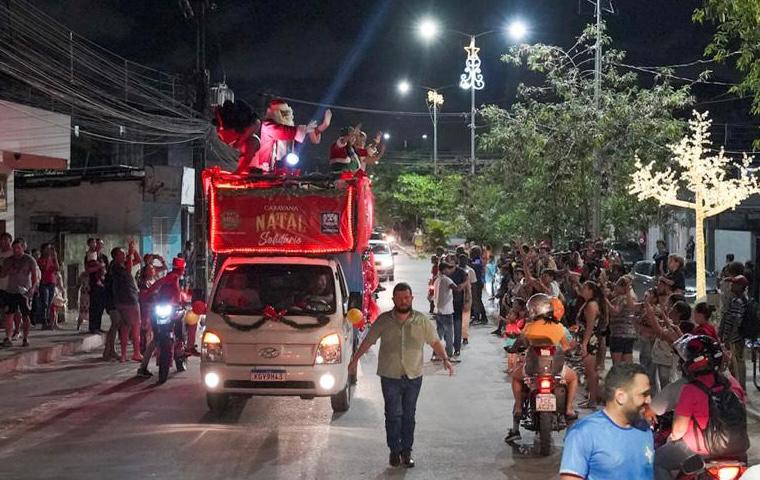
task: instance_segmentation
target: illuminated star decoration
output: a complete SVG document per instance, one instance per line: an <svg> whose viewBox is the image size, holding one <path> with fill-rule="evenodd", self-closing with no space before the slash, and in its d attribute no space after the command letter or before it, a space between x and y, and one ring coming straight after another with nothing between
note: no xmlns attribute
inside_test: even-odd
<svg viewBox="0 0 760 480"><path fill-rule="evenodd" d="M481 65L481 61L478 55L480 49L475 46L475 38L471 36L470 45L464 48L467 53L467 57L464 72L460 78L460 87L463 89L467 89L482 90L484 87L484 81L480 66Z"/></svg>
<svg viewBox="0 0 760 480"><path fill-rule="evenodd" d="M444 102L443 95L439 93L435 90L429 90L427 93L427 102L431 105L441 106Z"/></svg>

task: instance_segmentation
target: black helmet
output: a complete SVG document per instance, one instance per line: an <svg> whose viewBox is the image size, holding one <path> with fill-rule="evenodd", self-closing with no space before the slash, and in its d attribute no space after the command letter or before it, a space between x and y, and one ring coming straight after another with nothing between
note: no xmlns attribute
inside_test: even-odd
<svg viewBox="0 0 760 480"><path fill-rule="evenodd" d="M554 320L554 306L551 297L542 293L531 296L526 305L528 316L528 320L531 321L541 318L548 320Z"/></svg>
<svg viewBox="0 0 760 480"><path fill-rule="evenodd" d="M680 359L681 369L686 376L693 376L711 372L716 372L720 370L723 359L723 352L718 341L712 337L703 335L697 335L685 334L673 343L673 347Z"/></svg>

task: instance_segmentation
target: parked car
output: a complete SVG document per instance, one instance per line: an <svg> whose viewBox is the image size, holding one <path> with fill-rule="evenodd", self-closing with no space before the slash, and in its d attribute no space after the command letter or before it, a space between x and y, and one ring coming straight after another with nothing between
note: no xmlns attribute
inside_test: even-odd
<svg viewBox="0 0 760 480"><path fill-rule="evenodd" d="M632 269L631 273L633 277L633 287L636 294L642 299L647 290L656 286L655 263L653 260L643 260L635 263ZM696 300L696 262L692 261L687 261L685 267L685 295L688 302L693 304ZM717 292L717 278L714 272L707 272L706 277L706 289L708 294Z"/></svg>
<svg viewBox="0 0 760 480"><path fill-rule="evenodd" d="M395 265L394 257L398 253L393 251L389 242L382 240L370 240L369 246L373 253L377 274L380 281L394 281Z"/></svg>

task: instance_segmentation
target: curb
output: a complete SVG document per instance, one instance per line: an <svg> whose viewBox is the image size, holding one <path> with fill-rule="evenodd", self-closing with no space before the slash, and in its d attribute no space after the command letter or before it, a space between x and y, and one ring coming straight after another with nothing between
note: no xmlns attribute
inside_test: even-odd
<svg viewBox="0 0 760 480"><path fill-rule="evenodd" d="M57 361L62 357L84 352L90 352L100 348L104 345L104 335L96 334L88 334L72 340L58 343L48 346L22 352L0 361L0 375L9 373L26 368L36 367L37 365L52 363Z"/></svg>

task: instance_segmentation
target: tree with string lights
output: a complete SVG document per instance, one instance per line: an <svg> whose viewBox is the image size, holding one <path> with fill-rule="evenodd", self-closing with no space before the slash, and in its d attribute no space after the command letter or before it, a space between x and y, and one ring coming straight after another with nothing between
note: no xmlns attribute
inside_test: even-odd
<svg viewBox="0 0 760 480"><path fill-rule="evenodd" d="M662 205L668 205L694 210L696 219L696 298L704 298L706 294L706 281L704 220L734 208L754 193L760 193L760 182L750 169L752 158L745 154L738 163L726 156L722 147L716 154L712 147L709 130L711 123L707 112L699 113L695 111L689 123L689 133L678 142L669 146L676 169L668 167L663 170L655 170L653 161L644 165L636 154L636 169L631 176L632 182L628 190L642 200L653 199Z"/></svg>

